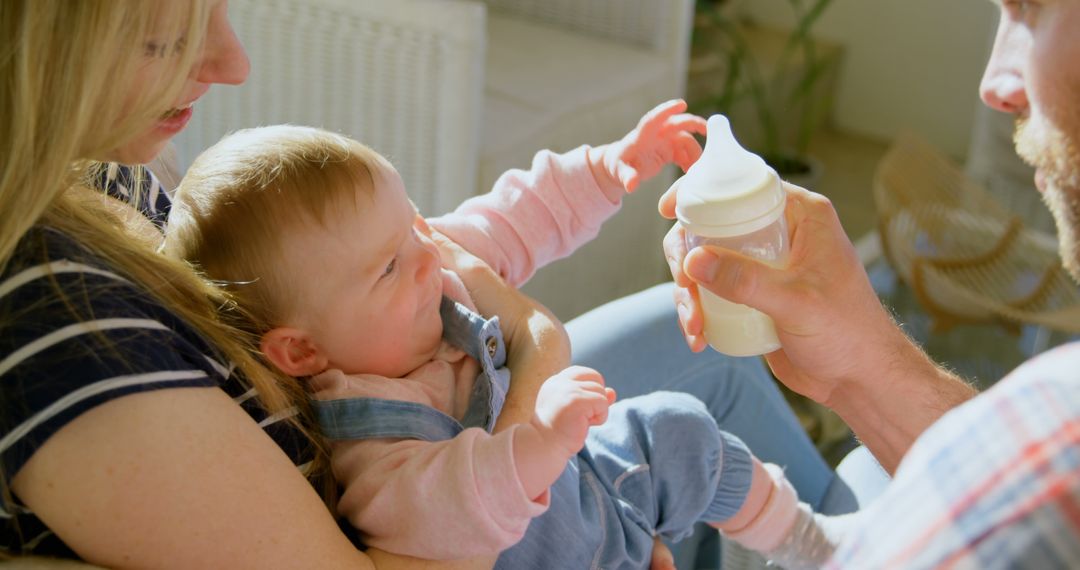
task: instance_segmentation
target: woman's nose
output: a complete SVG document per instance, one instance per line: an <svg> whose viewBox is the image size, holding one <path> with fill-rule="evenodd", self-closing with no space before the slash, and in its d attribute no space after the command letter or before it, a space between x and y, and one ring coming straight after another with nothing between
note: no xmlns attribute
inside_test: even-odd
<svg viewBox="0 0 1080 570"><path fill-rule="evenodd" d="M244 49L228 20L226 2L221 2L211 13L203 50L195 69L195 79L201 83L239 85L245 81L250 71L250 62Z"/></svg>

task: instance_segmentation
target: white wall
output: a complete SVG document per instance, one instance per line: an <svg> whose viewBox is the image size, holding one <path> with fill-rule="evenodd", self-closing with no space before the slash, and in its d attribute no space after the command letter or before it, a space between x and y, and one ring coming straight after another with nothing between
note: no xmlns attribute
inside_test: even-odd
<svg viewBox="0 0 1080 570"><path fill-rule="evenodd" d="M977 88L990 47L999 9L988 0L835 0L814 31L816 35L844 45L844 60L834 104L834 124L839 128L887 141L898 131L908 129L916 131L947 152L959 158L966 157L976 108L979 104ZM754 19L770 26L790 28L792 19L787 0L742 0L739 8Z"/></svg>

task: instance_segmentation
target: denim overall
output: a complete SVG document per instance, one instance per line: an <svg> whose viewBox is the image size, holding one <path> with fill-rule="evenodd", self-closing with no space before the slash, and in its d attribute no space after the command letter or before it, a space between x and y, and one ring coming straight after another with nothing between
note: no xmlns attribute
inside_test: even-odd
<svg viewBox="0 0 1080 570"><path fill-rule="evenodd" d="M749 489L752 466L749 452L740 440L720 430L700 400L680 392L657 392L615 403L605 424L591 428L584 449L569 461L566 469L552 486L549 509L531 522L522 540L499 555L496 569L585 569L648 568L655 535L676 541L690 534L697 521L724 521L738 511ZM480 427L490 432L505 400L509 379L505 348L497 318L487 320L446 297L441 304L445 340L464 350L482 365L462 421L427 406L409 402L364 398L312 402L322 429L329 439L410 438L431 441L451 439L467 427Z"/></svg>

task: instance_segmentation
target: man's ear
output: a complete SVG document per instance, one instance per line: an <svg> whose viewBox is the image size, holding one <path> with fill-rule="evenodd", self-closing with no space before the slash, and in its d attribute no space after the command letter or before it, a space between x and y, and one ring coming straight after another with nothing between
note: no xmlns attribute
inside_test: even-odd
<svg viewBox="0 0 1080 570"><path fill-rule="evenodd" d="M328 364L327 359L318 348L307 333L299 329L288 327L278 327L269 331L262 336L260 343L260 348L263 354L276 366L283 372L294 377L309 376L317 374L325 370Z"/></svg>

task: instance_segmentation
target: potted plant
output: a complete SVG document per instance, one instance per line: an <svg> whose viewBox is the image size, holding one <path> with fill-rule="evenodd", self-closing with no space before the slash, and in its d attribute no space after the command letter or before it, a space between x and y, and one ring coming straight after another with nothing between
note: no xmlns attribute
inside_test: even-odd
<svg viewBox="0 0 1080 570"><path fill-rule="evenodd" d="M824 120L831 106L831 87L829 83L839 64L839 49L821 46L812 36L812 29L833 0L784 0L794 16L794 28L788 32L765 29L740 16L735 2L728 0L697 0L695 26L687 97L693 112L704 115L720 113L728 116L741 142L760 155L786 179L816 176L821 166L806 153L811 137Z"/></svg>

